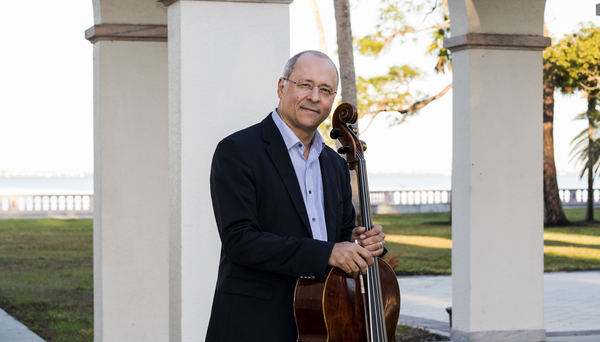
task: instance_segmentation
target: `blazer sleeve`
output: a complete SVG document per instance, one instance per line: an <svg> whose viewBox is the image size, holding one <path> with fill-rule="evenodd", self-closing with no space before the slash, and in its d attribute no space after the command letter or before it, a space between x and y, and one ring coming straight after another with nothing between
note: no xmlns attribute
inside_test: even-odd
<svg viewBox="0 0 600 342"><path fill-rule="evenodd" d="M226 138L218 145L212 161L210 181L211 187L211 194L215 216L225 256L230 262L252 268L295 277L308 276L321 281L325 279L329 257L334 246L333 242L321 241L310 238L302 238L291 236L282 236L263 230L259 223L257 212L256 183L247 154L240 144L234 139Z"/></svg>

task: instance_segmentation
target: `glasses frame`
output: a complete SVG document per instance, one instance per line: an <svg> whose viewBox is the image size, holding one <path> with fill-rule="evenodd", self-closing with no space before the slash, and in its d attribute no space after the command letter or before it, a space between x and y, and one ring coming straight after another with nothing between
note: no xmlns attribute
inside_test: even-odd
<svg viewBox="0 0 600 342"><path fill-rule="evenodd" d="M315 87L317 87L319 96L320 97L325 99L334 98L337 93L337 91L332 91L331 95L327 96L323 96L323 95L320 90L321 89L320 86L316 85L314 85L310 88L310 92L312 92ZM284 77L281 78L287 81L291 82L295 84L296 88L298 87L298 82L296 82Z"/></svg>

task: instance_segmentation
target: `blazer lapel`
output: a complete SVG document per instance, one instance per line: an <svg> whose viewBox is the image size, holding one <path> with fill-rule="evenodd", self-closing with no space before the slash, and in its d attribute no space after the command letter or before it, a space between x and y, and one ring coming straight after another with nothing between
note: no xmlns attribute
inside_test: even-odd
<svg viewBox="0 0 600 342"><path fill-rule="evenodd" d="M340 180L335 180L333 168L326 155L326 151L322 151L319 158L320 165L323 185L325 218L327 230L328 241L332 242L336 242L337 228L337 218L336 211L338 207L336 202L338 189L336 187Z"/></svg>
<svg viewBox="0 0 600 342"><path fill-rule="evenodd" d="M305 205L291 160L282 137L270 114L266 119L262 121L263 135L263 140L271 143L265 148L283 181L292 201L308 232L313 237Z"/></svg>

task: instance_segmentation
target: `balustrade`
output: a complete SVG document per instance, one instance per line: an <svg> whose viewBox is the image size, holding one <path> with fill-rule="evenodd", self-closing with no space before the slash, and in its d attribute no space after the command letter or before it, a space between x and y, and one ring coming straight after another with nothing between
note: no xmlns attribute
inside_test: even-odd
<svg viewBox="0 0 600 342"><path fill-rule="evenodd" d="M451 191L447 190L399 190L395 191L370 191L370 197L371 205L411 205L434 204L445 204L451 202Z"/></svg>
<svg viewBox="0 0 600 342"><path fill-rule="evenodd" d="M93 195L0 195L0 218L16 218L39 217L71 217L75 218L82 217L93 217Z"/></svg>
<svg viewBox="0 0 600 342"><path fill-rule="evenodd" d="M587 202L588 198L588 189L563 189L559 191L559 196L564 207L573 206L585 206ZM593 201L594 205L598 204L600 205L600 189L593 189Z"/></svg>
<svg viewBox="0 0 600 342"><path fill-rule="evenodd" d="M443 204L451 202L451 191L447 190L395 190L393 191L371 191L370 194L371 205L411 205L434 204L442 203ZM559 196L563 206L583 206L587 203L588 193L587 189L560 189ZM593 194L593 203L600 205L600 189L594 189Z"/></svg>
<svg viewBox="0 0 600 342"><path fill-rule="evenodd" d="M93 217L93 195L0 195L0 218L55 217ZM386 205L413 205L444 204L451 203L451 190L395 190L391 191L370 191L371 206ZM588 195L587 189L561 189L558 194L564 207L586 206ZM594 205L600 205L600 189L594 189L593 193Z"/></svg>

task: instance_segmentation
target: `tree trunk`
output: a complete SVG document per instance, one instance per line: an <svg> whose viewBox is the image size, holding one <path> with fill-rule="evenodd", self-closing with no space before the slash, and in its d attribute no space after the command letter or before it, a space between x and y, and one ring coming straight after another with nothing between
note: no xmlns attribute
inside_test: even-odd
<svg viewBox="0 0 600 342"><path fill-rule="evenodd" d="M338 53L339 57L342 102L357 105L356 94L356 80L353 56L352 38L352 34L350 16L350 9L349 0L334 0L334 4L337 32Z"/></svg>
<svg viewBox="0 0 600 342"><path fill-rule="evenodd" d="M570 224L564 213L559 195L559 193L554 155L553 136L554 89L555 85L555 81L550 78L544 78L543 103L543 143L544 161L543 165L544 187L545 226L566 226ZM552 63L544 63L544 74L551 73Z"/></svg>
<svg viewBox="0 0 600 342"><path fill-rule="evenodd" d="M319 38L320 48L321 52L328 54L327 50L326 41L324 30L320 14L316 0L310 0L311 7L314 15Z"/></svg>
<svg viewBox="0 0 600 342"><path fill-rule="evenodd" d="M588 124L589 124L588 129L588 179L588 196L587 200L586 221L594 221L593 192L593 175L594 153L593 145L594 141L594 124L593 119L591 116L592 112L595 107L596 103L595 97L593 97L588 99L588 108L587 112Z"/></svg>
<svg viewBox="0 0 600 342"><path fill-rule="evenodd" d="M350 9L349 0L334 0L334 4L337 32L337 38L340 73L342 103L350 103L357 107L356 84L356 79L354 65L352 41L352 34L350 16ZM353 205L357 214L356 221L357 225L361 224L360 207L358 190L357 171L350 171L353 200Z"/></svg>

